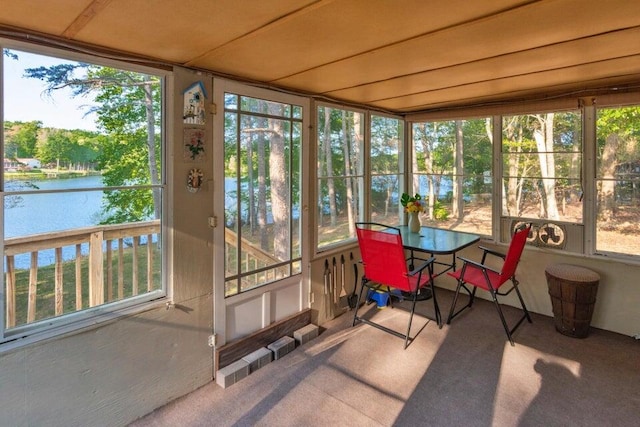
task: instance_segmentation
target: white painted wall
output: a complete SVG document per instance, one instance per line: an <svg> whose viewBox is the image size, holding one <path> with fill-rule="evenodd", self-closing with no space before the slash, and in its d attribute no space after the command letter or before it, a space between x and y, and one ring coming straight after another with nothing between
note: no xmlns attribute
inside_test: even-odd
<svg viewBox="0 0 640 427"><path fill-rule="evenodd" d="M15 426L38 425L57 426L118 426L125 425L162 405L211 381L213 377L213 351L206 342L213 329L212 280L213 234L206 221L212 213L212 188L207 181L199 193L190 193L186 187L188 171L196 165L183 161L182 149L182 91L196 80L205 80L203 76L187 70L175 69L173 81L173 97L176 101L175 108L170 108L174 119L168 139L169 149L169 180L172 193L168 215L172 215L173 251L173 309L161 305L145 312L54 339L0 354L0 425ZM206 162L197 165L205 171L212 171L210 156ZM210 120L206 127L210 132L212 124Z"/></svg>

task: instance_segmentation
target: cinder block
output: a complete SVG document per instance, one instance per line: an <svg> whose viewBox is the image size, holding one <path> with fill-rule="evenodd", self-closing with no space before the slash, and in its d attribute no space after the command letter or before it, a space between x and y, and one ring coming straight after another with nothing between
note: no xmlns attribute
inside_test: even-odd
<svg viewBox="0 0 640 427"><path fill-rule="evenodd" d="M276 360L282 357L288 353L295 349L295 340L291 337L285 336L268 345L267 348L273 352L274 358Z"/></svg>
<svg viewBox="0 0 640 427"><path fill-rule="evenodd" d="M309 341L317 337L319 333L319 327L313 324L309 324L293 332L294 339L298 342L299 346L300 345L304 344Z"/></svg>
<svg viewBox="0 0 640 427"><path fill-rule="evenodd" d="M249 375L249 363L241 359L217 371L216 376L216 382L220 387L226 388L230 386L244 378Z"/></svg>
<svg viewBox="0 0 640 427"><path fill-rule="evenodd" d="M273 360L273 354L270 350L265 347L263 347L243 357L242 359L249 364L249 373L252 373L269 363Z"/></svg>

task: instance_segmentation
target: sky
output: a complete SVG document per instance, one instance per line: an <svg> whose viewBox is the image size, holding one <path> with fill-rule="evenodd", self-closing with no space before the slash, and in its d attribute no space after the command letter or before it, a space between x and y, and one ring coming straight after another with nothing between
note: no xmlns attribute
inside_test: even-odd
<svg viewBox="0 0 640 427"><path fill-rule="evenodd" d="M88 107L83 107L91 104L91 99L80 97L72 98L70 90L64 89L54 92L51 97L43 93L46 87L44 82L37 79L23 77L25 68L34 68L40 66L48 66L71 62L65 60L33 54L15 50L10 50L19 57L18 61L4 55L4 121L29 121L38 120L42 122L44 127L52 127L66 129L73 129L96 130L95 121L95 115L84 117Z"/></svg>

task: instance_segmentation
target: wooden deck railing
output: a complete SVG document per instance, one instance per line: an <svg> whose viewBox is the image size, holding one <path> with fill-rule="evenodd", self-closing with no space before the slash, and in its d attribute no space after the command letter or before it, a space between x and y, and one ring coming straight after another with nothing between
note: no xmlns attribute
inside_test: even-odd
<svg viewBox="0 0 640 427"><path fill-rule="evenodd" d="M225 258L226 277L233 276L237 274L236 262L240 262L243 271L249 271L253 272L251 275L241 278L241 289L230 288L225 290L225 295L227 296L256 287L274 280L285 277L288 273L288 267L284 266L277 266L283 263L272 255L245 238L241 238L241 242L242 254L238 254L230 249L238 247L238 235L231 229L225 227ZM239 257L236 261L236 256Z"/></svg>
<svg viewBox="0 0 640 427"><path fill-rule="evenodd" d="M75 258L71 262L75 262L75 289L75 311L125 298L125 281L127 285L126 296L134 296L154 289L154 251L160 231L160 220L146 222L92 227L6 239L4 243L4 251L6 266L6 326L9 328L39 320L38 309L38 283L38 255L40 251L54 249L53 308L44 318L62 315L65 311L65 295L69 294L69 285L65 285L63 251L64 247L75 247ZM20 254L30 254L30 262L28 284L17 284L16 279L16 268L15 257ZM140 272L139 251L146 247L145 267L146 273L146 282L140 287ZM125 251L131 253L131 278L125 278ZM26 308L24 302L17 304L19 290L27 289ZM81 250L83 244L88 244L88 255L82 255ZM132 239L131 249L125 249L125 239ZM83 284L83 262L88 270ZM146 236L147 244L141 245L141 236ZM118 263L114 266L114 251ZM26 317L19 311L26 309ZM112 248L117 241L116 250ZM156 244L152 244L156 235ZM88 294L85 299L83 292ZM24 319L18 323L18 318Z"/></svg>

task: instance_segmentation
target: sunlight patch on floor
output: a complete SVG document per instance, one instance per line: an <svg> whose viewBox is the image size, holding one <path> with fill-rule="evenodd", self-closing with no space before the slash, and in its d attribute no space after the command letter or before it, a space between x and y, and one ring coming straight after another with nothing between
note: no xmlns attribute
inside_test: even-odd
<svg viewBox="0 0 640 427"><path fill-rule="evenodd" d="M303 349L305 358L326 358L327 359L305 375L304 387L313 387L326 393L326 399L336 399L373 419L386 421L390 424L402 412L407 401L416 391L427 372L448 332L447 328L439 329L434 321L415 313L413 320L410 336L415 338L405 350L402 339L368 325L360 323L353 327L349 327ZM378 310L374 307L365 316L392 329L405 332L409 314L406 310L387 308ZM370 404L376 401L385 401L384 408Z"/></svg>
<svg viewBox="0 0 640 427"><path fill-rule="evenodd" d="M494 425L516 425L526 411L542 391L545 377L564 378L568 387L581 377L581 366L579 362L547 353L541 356L540 350L531 348L518 343L513 347L506 340L494 403Z"/></svg>

